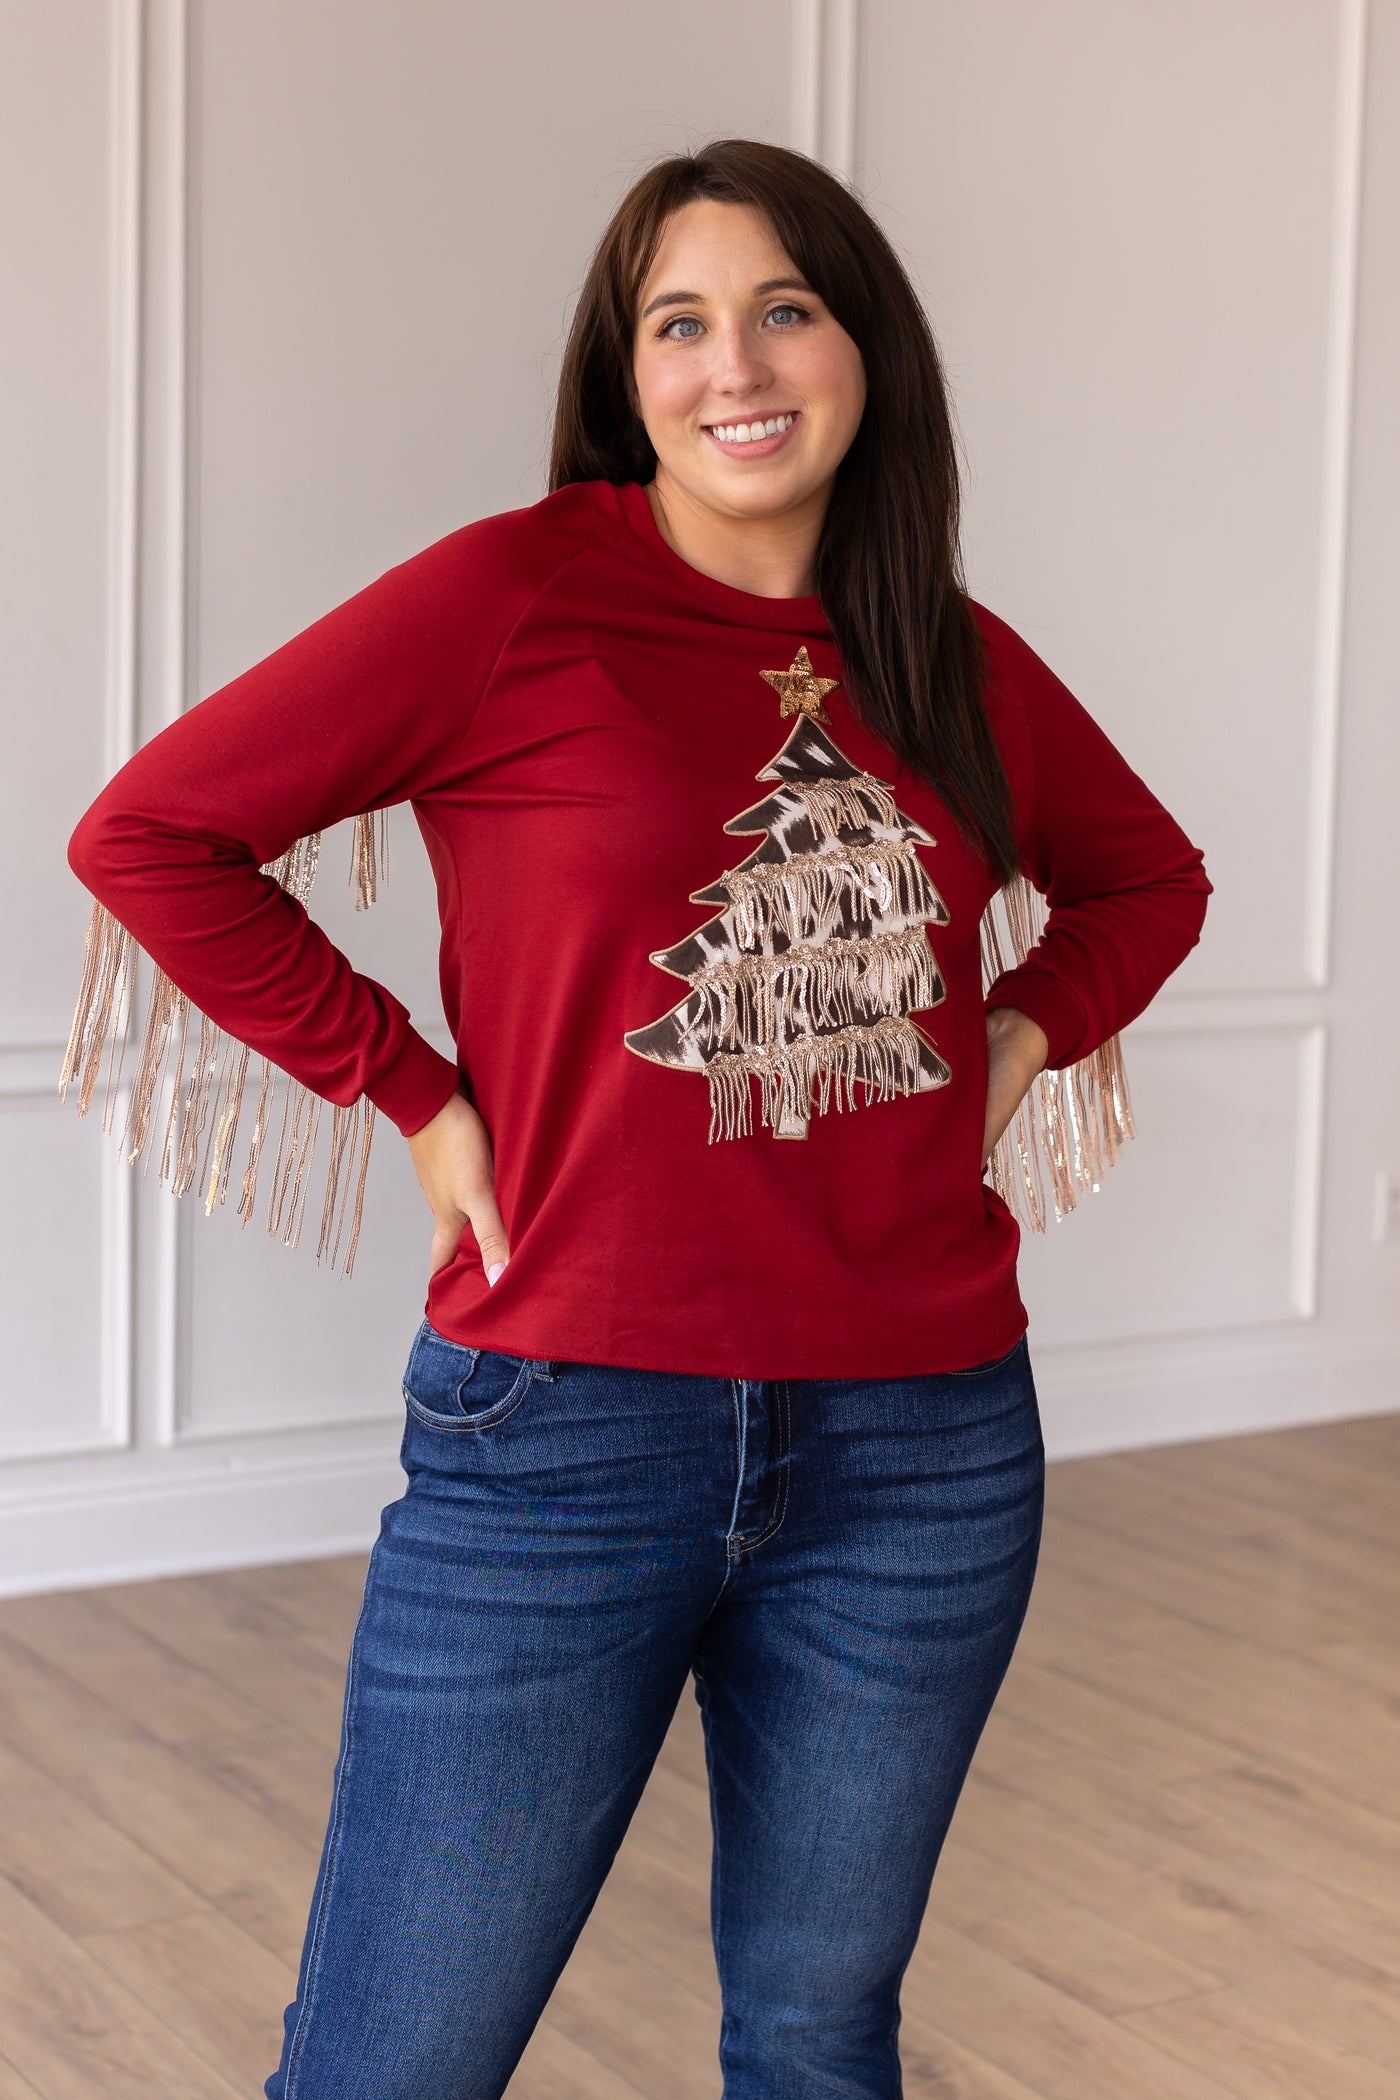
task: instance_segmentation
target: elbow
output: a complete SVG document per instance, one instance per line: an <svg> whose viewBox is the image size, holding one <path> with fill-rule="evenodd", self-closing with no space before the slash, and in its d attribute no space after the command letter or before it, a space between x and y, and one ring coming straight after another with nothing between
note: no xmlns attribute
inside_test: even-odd
<svg viewBox="0 0 1400 2100"><path fill-rule="evenodd" d="M67 863L75 875L102 903L113 903L122 887L122 878L140 851L138 819L113 796L110 783L80 818L69 837L66 850Z"/></svg>
<svg viewBox="0 0 1400 2100"><path fill-rule="evenodd" d="M67 842L66 855L70 869L87 888L99 897L102 893L111 861L107 827L98 799L80 818Z"/></svg>
<svg viewBox="0 0 1400 2100"><path fill-rule="evenodd" d="M1190 934L1190 946L1194 947L1200 940L1208 907L1208 901L1215 888L1205 869L1203 851L1197 848L1189 870Z"/></svg>
<svg viewBox="0 0 1400 2100"><path fill-rule="evenodd" d="M1206 874L1202 860L1198 858L1167 886L1163 901L1169 908L1169 916L1164 922L1163 956L1167 963L1166 975L1174 975L1201 941L1212 884Z"/></svg>
<svg viewBox="0 0 1400 2100"><path fill-rule="evenodd" d="M1180 930L1183 956L1200 941L1209 900L1214 888L1205 868L1203 849L1191 846L1188 856L1160 886Z"/></svg>

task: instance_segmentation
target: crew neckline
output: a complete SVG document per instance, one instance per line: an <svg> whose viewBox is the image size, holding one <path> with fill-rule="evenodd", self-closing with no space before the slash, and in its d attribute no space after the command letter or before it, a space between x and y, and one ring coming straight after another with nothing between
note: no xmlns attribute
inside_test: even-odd
<svg viewBox="0 0 1400 2100"><path fill-rule="evenodd" d="M830 629L819 594L772 597L738 588L706 574L684 560L664 537L654 516L645 486L636 480L618 484L620 499L632 529L654 558L694 599L738 624L810 634L829 634Z"/></svg>

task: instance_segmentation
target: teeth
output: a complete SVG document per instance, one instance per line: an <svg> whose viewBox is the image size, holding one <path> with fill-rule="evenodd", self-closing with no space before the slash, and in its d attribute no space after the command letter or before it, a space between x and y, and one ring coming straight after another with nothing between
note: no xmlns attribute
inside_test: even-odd
<svg viewBox="0 0 1400 2100"><path fill-rule="evenodd" d="M744 422L732 425L708 426L719 440L729 442L752 442L777 433L790 427L795 419L791 412L781 416L762 421Z"/></svg>

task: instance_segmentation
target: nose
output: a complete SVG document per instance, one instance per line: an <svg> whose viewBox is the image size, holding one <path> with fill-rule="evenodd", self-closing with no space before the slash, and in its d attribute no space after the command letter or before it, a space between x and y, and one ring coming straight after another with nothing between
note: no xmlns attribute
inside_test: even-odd
<svg viewBox="0 0 1400 2100"><path fill-rule="evenodd" d="M745 395L766 384L771 376L769 364L761 345L747 326L737 322L719 331L714 378L719 394Z"/></svg>

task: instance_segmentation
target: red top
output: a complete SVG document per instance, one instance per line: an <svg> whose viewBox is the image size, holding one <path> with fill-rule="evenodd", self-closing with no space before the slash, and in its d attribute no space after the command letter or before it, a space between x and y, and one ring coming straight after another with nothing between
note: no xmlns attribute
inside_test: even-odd
<svg viewBox="0 0 1400 2100"><path fill-rule="evenodd" d="M817 597L767 598L704 576L662 539L643 486L593 481L464 526L401 563L186 713L125 763L74 829L69 865L200 1011L334 1104L366 1096L407 1136L426 1124L461 1083L488 1125L511 1260L489 1287L471 1229L427 1284L425 1314L449 1338L514 1354L753 1378L908 1374L966 1368L1009 1350L1028 1324L1015 1277L1020 1225L982 1176L987 1059L984 1005L1016 1005L1045 1029L1054 1068L1083 1058L1141 1012L1198 939L1211 886L1202 855L1075 698L1011 627L977 605L992 664L988 712L1011 782L1023 867L1050 907L1041 944L983 998L978 924L996 886L933 792L855 721L840 687L841 659ZM441 984L457 1062L427 1042L392 991L357 970L263 867L308 832L408 799L437 877Z"/></svg>

